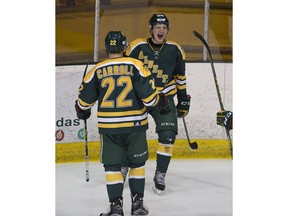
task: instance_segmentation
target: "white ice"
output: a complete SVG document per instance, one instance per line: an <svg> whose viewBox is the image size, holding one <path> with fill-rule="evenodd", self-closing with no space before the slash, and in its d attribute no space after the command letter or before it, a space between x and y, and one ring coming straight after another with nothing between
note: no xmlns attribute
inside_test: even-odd
<svg viewBox="0 0 288 216"><path fill-rule="evenodd" d="M149 160L146 164L146 180L144 202L149 209L149 216L232 216L232 160L218 159L220 160L177 160L173 159L170 164L169 170L166 177L166 189L165 194L158 196L152 191L153 177L155 170L155 160ZM106 211L109 205L105 182L105 174L102 164L95 162L89 163L90 181L86 183L85 176L85 163L74 163L56 164L56 216L97 216L101 213ZM130 199L130 190L126 181L123 194L124 200L124 215L130 215L131 202Z"/></svg>

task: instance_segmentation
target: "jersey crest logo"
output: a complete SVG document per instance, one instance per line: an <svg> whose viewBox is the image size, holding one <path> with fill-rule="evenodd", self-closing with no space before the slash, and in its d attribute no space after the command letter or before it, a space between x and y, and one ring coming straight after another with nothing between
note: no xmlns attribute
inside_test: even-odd
<svg viewBox="0 0 288 216"><path fill-rule="evenodd" d="M154 51L154 58L157 59L158 59L159 55L159 51Z"/></svg>

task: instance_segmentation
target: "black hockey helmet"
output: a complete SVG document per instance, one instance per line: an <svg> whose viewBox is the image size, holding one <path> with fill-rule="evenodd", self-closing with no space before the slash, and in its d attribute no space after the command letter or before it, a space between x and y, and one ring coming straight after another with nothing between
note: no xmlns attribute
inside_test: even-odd
<svg viewBox="0 0 288 216"><path fill-rule="evenodd" d="M126 44L127 44L126 40L126 36L120 31L110 31L107 35L105 39L105 47L107 52L112 53L118 53L125 50Z"/></svg>
<svg viewBox="0 0 288 216"><path fill-rule="evenodd" d="M149 21L149 29L152 29L154 25L158 24L156 23L163 24L167 25L168 30L169 28L169 21L167 17L163 14L153 14Z"/></svg>

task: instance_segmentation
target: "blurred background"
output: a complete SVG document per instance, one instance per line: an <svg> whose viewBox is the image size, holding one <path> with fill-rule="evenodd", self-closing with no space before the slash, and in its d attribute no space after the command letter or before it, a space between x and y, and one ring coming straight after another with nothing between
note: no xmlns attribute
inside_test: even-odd
<svg viewBox="0 0 288 216"><path fill-rule="evenodd" d="M186 62L203 61L203 46L200 40L195 37L192 32L195 30L203 35L204 31L205 3L209 2L208 43L210 47L214 61L232 62L233 58L232 52L233 50L232 32L233 22L232 0L154 0L69 0L56 0L56 32L55 40L56 50L56 65L70 65L87 63L89 59L93 59L95 52L97 52L97 61L101 61L107 57L105 50L104 38L110 30L120 30L126 35L128 42L140 37L149 38L148 22L153 13L165 13L169 20L170 24L170 29L167 38L176 42L182 46L186 53ZM95 18L95 14L99 14L99 26L97 29ZM95 51L95 42L98 38L98 47Z"/></svg>

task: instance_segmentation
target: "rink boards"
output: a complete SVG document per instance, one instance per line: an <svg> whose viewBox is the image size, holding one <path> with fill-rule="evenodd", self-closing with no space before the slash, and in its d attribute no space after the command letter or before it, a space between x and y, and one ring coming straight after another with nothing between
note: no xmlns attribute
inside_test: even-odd
<svg viewBox="0 0 288 216"><path fill-rule="evenodd" d="M197 141L199 146L198 150L192 152L189 148L182 120L178 118L178 126L179 130L173 152L173 158L230 158L229 146L224 128L216 124L216 113L220 108L210 63L186 63L187 87L187 93L191 95L191 104L189 113L186 117L186 122L189 135L191 141ZM84 145L83 122L77 118L74 108L75 99L77 99L78 89L81 82L85 65L77 65L73 66L60 66L56 67L56 108L55 131L55 139L56 163L63 162L84 161ZM215 63L215 68L217 75L217 79L225 109L233 111L232 104L232 63ZM90 160L99 160L99 135L97 127L96 109L97 103L93 108L91 117L87 120ZM152 118L149 115L149 128L147 131L147 136L150 155L150 160L155 157L155 150L157 146L157 135L155 132L155 125ZM233 140L232 130L230 131L231 136ZM90 65L89 69L94 65Z"/></svg>

